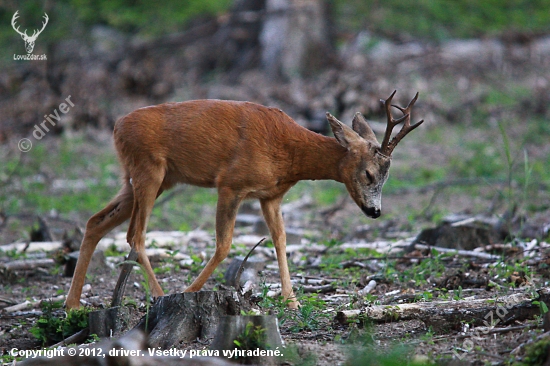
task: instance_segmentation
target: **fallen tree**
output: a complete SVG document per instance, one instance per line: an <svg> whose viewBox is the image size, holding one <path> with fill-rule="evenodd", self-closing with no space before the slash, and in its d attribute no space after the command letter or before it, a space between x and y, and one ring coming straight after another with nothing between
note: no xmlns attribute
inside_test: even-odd
<svg viewBox="0 0 550 366"><path fill-rule="evenodd" d="M229 315L240 315L242 311L251 309L248 300L236 291L201 291L197 292L178 293L158 298L148 314L144 317L135 328L149 331L149 344L154 347L158 346L167 349L182 342L193 341L198 338L202 339L214 337L222 316Z"/></svg>
<svg viewBox="0 0 550 366"><path fill-rule="evenodd" d="M366 307L362 309L339 311L334 319L344 325L352 323L364 324L370 322L391 322L418 319L424 322L427 327L431 326L433 330L446 330L453 329L458 330L465 323L475 326L493 327L507 325L514 321L521 321L527 319L531 319L536 315L540 315L540 306L535 301L548 303L550 299L550 288L544 288L538 291L538 297L533 298L530 292L521 292L506 296L494 298L474 299L469 299L454 301L439 301L384 305L377 305Z"/></svg>

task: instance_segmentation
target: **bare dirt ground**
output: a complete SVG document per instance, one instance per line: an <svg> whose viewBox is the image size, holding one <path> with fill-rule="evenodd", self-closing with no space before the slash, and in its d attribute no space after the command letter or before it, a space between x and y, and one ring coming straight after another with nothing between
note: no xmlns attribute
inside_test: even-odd
<svg viewBox="0 0 550 366"><path fill-rule="evenodd" d="M418 234L415 227L435 225L418 221L411 223L397 216L390 220L369 221L360 217L358 208L348 199L343 199L333 206L317 209L308 198L288 203L286 217L294 235L289 246L289 255L295 288L302 291L313 283L320 288L332 284L331 288L321 290L317 298L321 303L305 299L301 305L313 305L313 313L299 318L291 311L279 312L277 300L267 301L261 296L262 289L276 289L279 279L273 250L267 247L258 247L252 259L265 262L266 268L258 274L253 292L256 296L257 310L280 314L282 336L287 346L296 345L295 351L303 360L296 359L289 364L298 364L309 357L314 360L312 364L327 365L343 364L357 352L361 354L382 355L385 350L395 350L398 345L405 345L410 353L406 357L424 361L424 356L439 363L460 359L467 364L502 363L515 348L520 356L524 351L520 346L542 332L540 318L516 320L507 317L491 329L512 328L503 332L473 333L472 319L465 314L463 322L445 324L445 319L431 323L418 319L373 322L367 336L358 336L366 329L363 324L342 324L335 320L337 311L363 308L378 304L393 305L441 300L495 299L526 290L509 285L514 273L529 283L530 292L545 286L547 275L545 261L548 244L538 241L531 261L521 253L521 242L488 252L502 254L502 260L489 260L455 254L442 257L420 250L407 253L403 244ZM157 276L168 294L181 291L191 282L213 250L212 234L198 229L189 240L167 232L162 240L157 237L156 246L200 258L196 264L186 265L178 257L152 256L153 266L163 269ZM16 273L17 278L9 280L9 270L3 273L2 307L28 300L46 300L68 292L71 278L63 276L62 266L45 267ZM42 313L39 308L0 314L0 332L3 353L13 348L32 349L42 346L28 331ZM122 257L109 257L110 266L101 263L91 269L87 281L90 285L83 299L88 305L103 307L109 305L118 274L118 268L112 265ZM258 206L246 204L240 226L236 232L234 241L237 245L230 256L243 255L263 236L261 225L250 224L250 217L259 218ZM145 314L146 295L142 276L134 272L130 278L125 300L135 306L135 321ZM399 207L395 202L424 206L432 198L416 194L388 195L385 203L391 212ZM228 259L204 287L208 290L224 288L222 274L232 259ZM206 347L210 340L202 339L177 346L182 349L200 349ZM125 250L124 232L108 235L120 250ZM549 224L547 213L541 213L529 219L542 227ZM55 252L43 253L28 253L27 258L55 257ZM376 287L367 295L359 293L372 280L376 280ZM457 195L449 201L457 200L464 204L472 200L466 195ZM64 225L50 219L51 230ZM13 257L3 256L1 263L13 262ZM353 351L356 344L364 344L363 351ZM518 275L515 270L528 271L530 278L525 273ZM348 225L355 231L341 230ZM390 244L397 246L387 254ZM344 243L335 245L330 238ZM453 285L449 282L457 278L458 282ZM405 354L393 353L398 358Z"/></svg>

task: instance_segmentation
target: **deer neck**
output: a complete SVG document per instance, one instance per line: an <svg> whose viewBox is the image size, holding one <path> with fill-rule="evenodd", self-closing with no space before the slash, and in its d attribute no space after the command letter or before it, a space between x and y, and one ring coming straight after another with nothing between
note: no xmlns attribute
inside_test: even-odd
<svg viewBox="0 0 550 366"><path fill-rule="evenodd" d="M338 143L335 138L328 137L309 131L308 130L307 139L296 141L293 147L292 165L289 174L293 180L333 180L341 182L340 173L340 162L348 151Z"/></svg>

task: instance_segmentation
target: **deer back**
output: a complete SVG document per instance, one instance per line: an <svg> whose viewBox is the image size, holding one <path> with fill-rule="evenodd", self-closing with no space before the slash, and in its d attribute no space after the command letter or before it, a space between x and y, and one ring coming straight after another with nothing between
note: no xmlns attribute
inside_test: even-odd
<svg viewBox="0 0 550 366"><path fill-rule="evenodd" d="M121 161L130 177L140 173L140 169L148 163L162 164L166 171L166 184L171 185L178 182L207 187L232 186L238 188L247 187L251 190L279 183L287 177L292 170L293 157L296 153L295 146L306 143L315 134L300 126L281 110L262 106L255 103L213 100L198 100L179 103L169 103L139 109L118 120L114 130L115 145Z"/></svg>

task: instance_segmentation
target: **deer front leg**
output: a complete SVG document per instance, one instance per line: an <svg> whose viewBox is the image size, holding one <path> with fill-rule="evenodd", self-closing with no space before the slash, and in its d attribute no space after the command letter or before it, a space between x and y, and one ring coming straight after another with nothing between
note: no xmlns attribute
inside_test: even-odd
<svg viewBox="0 0 550 366"><path fill-rule="evenodd" d="M286 234L284 228L284 223L281 210L281 204L282 196L274 199L264 199L260 200L263 215L270 232L276 251L282 287L282 293L284 300L291 300L288 304L288 308L296 309L300 305L296 298L292 288L286 254Z"/></svg>
<svg viewBox="0 0 550 366"><path fill-rule="evenodd" d="M242 200L243 196L228 188L220 188L218 191L218 197L216 217L216 246L215 253L195 280L184 292L194 292L199 291L217 267L227 256L231 247L234 228L238 208Z"/></svg>

